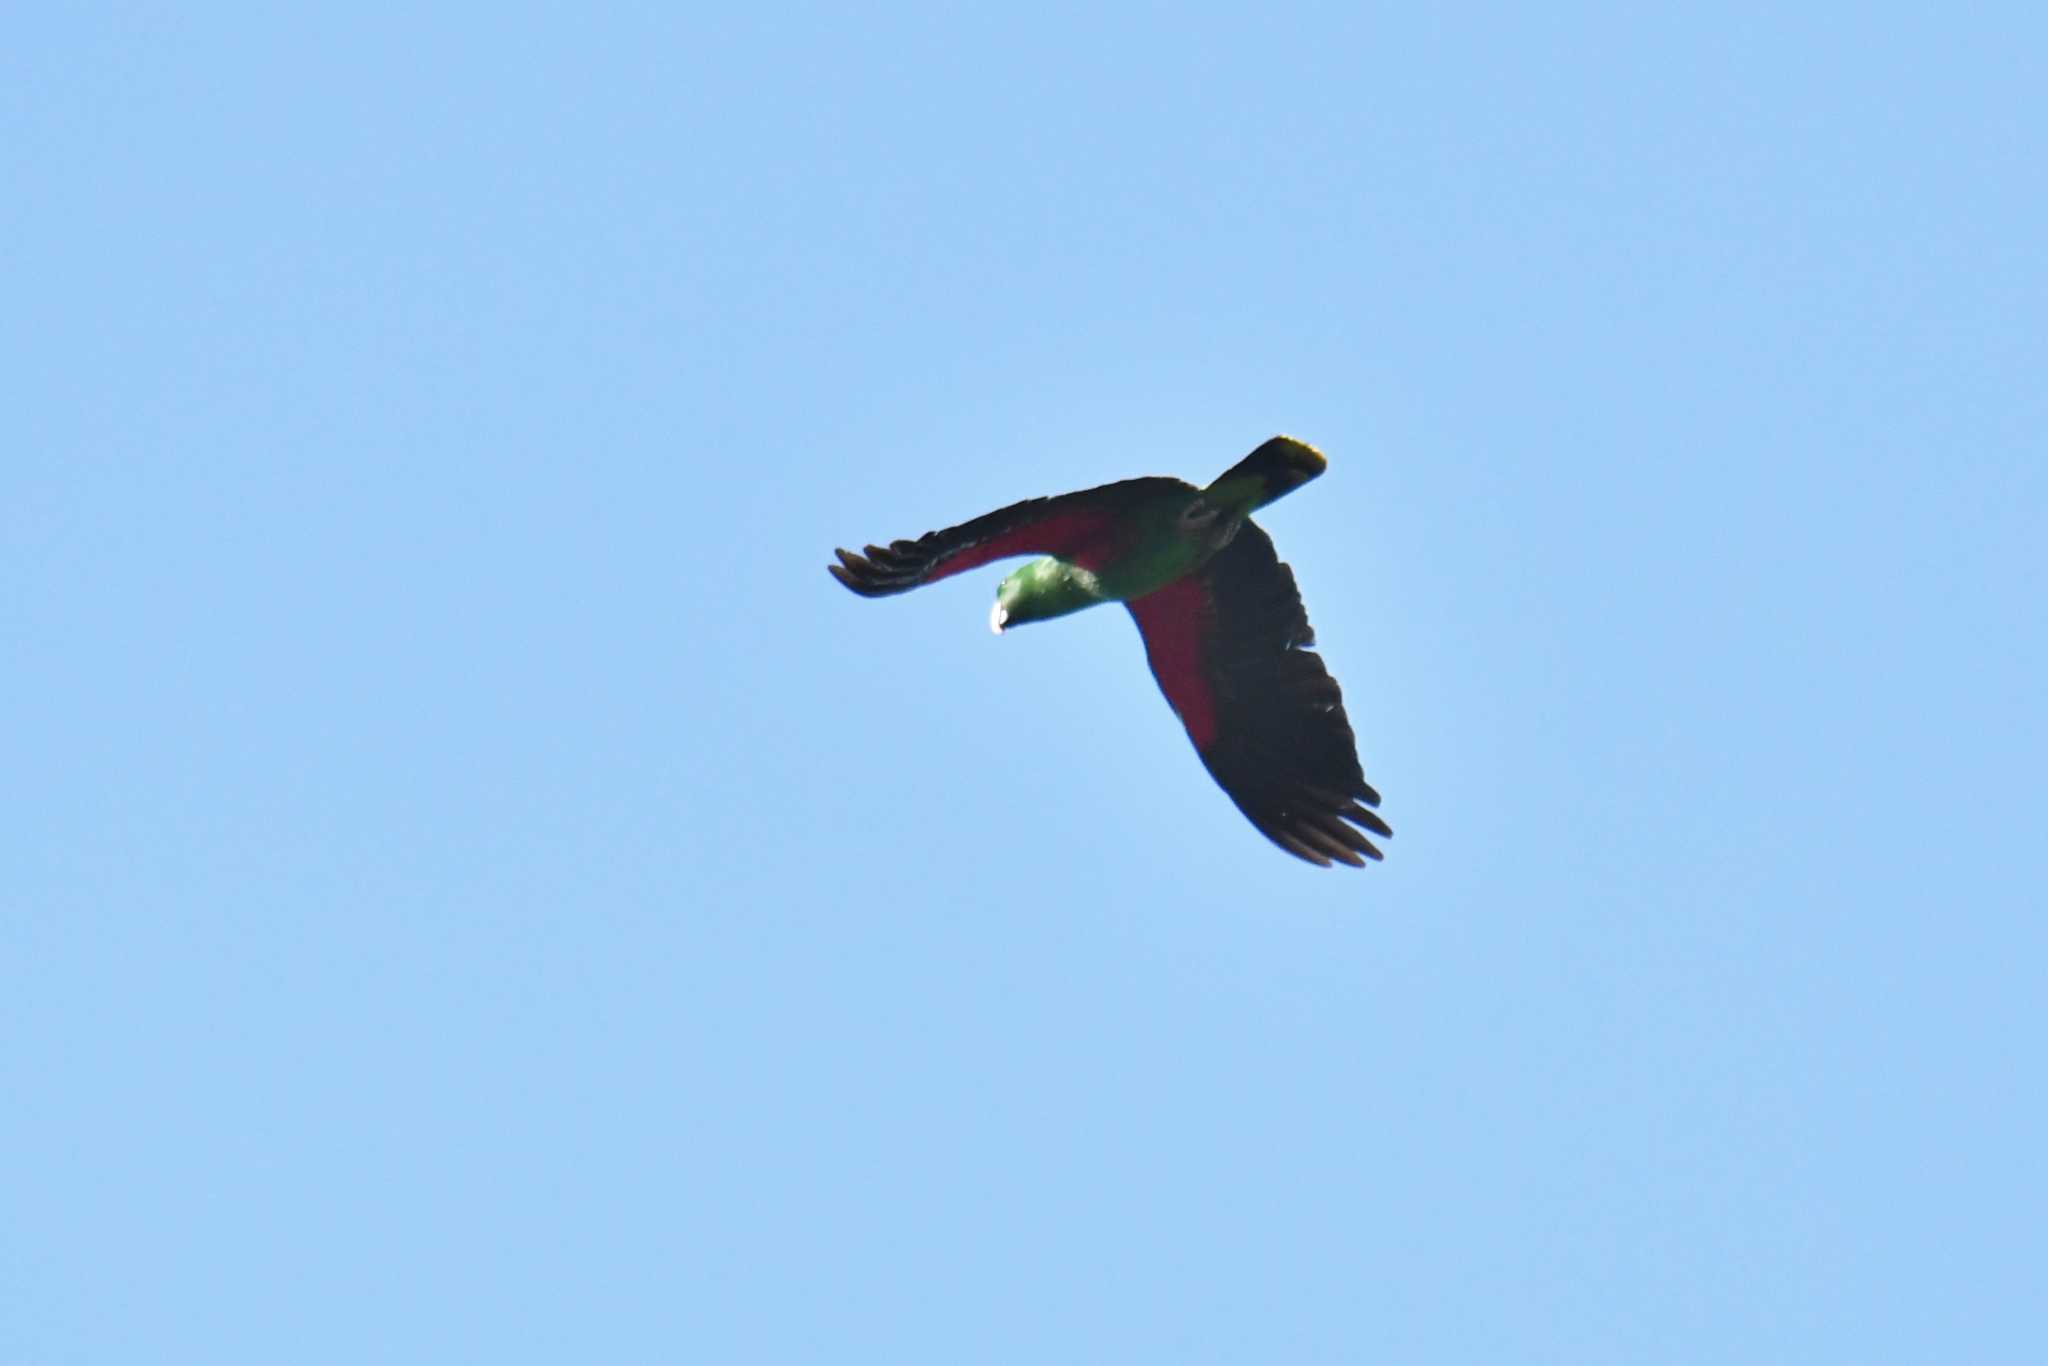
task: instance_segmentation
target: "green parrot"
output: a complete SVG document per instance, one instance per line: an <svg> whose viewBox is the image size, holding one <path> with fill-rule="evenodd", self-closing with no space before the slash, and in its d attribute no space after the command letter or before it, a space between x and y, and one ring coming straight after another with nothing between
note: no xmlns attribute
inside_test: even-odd
<svg viewBox="0 0 2048 1366"><path fill-rule="evenodd" d="M853 553L840 548L829 570L848 589L867 598L897 594L1007 556L1042 555L1002 580L989 621L995 632L1110 602L1124 602L1138 625L1154 676L1212 777L1258 830L1282 849L1323 868L1335 861L1358 867L1383 855L1363 831L1387 838L1392 831L1374 811L1380 797L1364 778L1338 686L1319 658L1292 573L1249 514L1322 474L1328 462L1315 448L1283 435L1265 442L1203 490L1168 477L1135 478L1065 495L1024 501L951 528Z"/></svg>

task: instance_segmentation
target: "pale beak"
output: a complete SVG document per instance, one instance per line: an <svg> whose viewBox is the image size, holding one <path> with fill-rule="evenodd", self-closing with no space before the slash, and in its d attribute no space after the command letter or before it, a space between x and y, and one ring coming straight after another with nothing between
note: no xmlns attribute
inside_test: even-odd
<svg viewBox="0 0 2048 1366"><path fill-rule="evenodd" d="M998 634L1002 633L1009 614L999 599L993 606L989 618L991 632Z"/></svg>

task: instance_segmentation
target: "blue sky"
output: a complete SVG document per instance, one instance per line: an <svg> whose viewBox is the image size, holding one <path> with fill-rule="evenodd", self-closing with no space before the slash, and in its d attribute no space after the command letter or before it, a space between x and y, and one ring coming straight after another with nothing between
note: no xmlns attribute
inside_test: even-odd
<svg viewBox="0 0 2048 1366"><path fill-rule="evenodd" d="M450 7L314 15L206 6L28 14L0 48L8 304L0 331L0 1096L0 1361L2040 1361L2043 1264L2043 466L2048 152L2033 13L1874 6L1627 14L1607 8L926 8ZM1115 608L991 637L994 568L881 603L852 598L823 573L830 549L944 526L1014 500L1154 472L1205 481L1277 430L1320 445L1330 472L1261 517L1296 574L1396 834L1381 867L1318 873L1265 845L1205 777Z"/></svg>

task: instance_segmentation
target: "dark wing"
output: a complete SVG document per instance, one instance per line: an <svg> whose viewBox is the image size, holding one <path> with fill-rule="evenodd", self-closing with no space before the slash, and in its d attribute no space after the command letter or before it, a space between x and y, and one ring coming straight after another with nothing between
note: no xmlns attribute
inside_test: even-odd
<svg viewBox="0 0 2048 1366"><path fill-rule="evenodd" d="M1122 514L1147 497L1174 490L1195 491L1180 480L1153 477L1128 480L1075 493L1020 502L958 526L882 546L866 545L863 555L836 549L839 563L826 566L838 581L854 592L871 598L897 593L1003 558L1025 554L1052 554L1095 572L1116 553Z"/></svg>
<svg viewBox="0 0 2048 1366"><path fill-rule="evenodd" d="M1361 830L1388 837L1392 831L1374 811L1379 795L1364 779L1338 685L1309 646L1315 642L1291 570L1277 558L1267 533L1247 521L1229 544L1195 573L1127 604L1141 631L1152 670L1210 773L1256 828L1286 851L1324 867L1337 860L1355 867L1383 855Z"/></svg>

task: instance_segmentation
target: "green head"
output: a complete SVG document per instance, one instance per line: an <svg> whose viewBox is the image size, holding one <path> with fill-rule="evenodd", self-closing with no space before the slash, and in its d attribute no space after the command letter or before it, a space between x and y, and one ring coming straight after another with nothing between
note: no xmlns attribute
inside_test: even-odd
<svg viewBox="0 0 2048 1366"><path fill-rule="evenodd" d="M1001 582L990 618L991 629L998 634L1008 627L1067 614L1105 601L1095 574L1053 557L1043 557L1019 568Z"/></svg>

